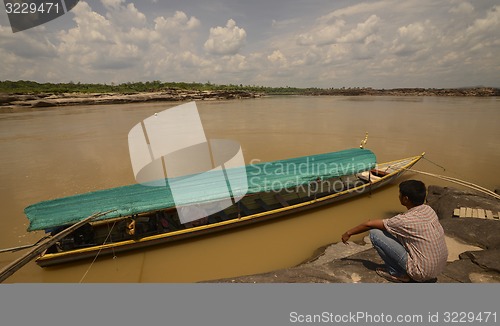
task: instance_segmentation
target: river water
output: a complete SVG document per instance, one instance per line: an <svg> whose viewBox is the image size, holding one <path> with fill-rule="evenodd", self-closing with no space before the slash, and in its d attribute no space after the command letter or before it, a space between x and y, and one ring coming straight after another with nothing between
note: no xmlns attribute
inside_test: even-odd
<svg viewBox="0 0 500 326"><path fill-rule="evenodd" d="M197 102L207 138L231 139L240 142L247 164L252 160L269 161L358 147L366 132L370 134L366 148L373 150L381 163L426 152L426 159L418 163L416 169L461 178L491 189L500 186L500 98L410 97L318 97L288 96L243 100ZM23 213L24 207L43 200L135 183L129 156L127 135L130 129L143 119L179 103L143 103L141 104L63 107L0 113L0 207L0 249L33 243L43 236L43 232L26 232L27 220ZM345 230L369 218L388 217L405 209L399 204L397 182L368 196L356 198L327 207L297 214L274 221L149 249L100 258L93 262L88 260L44 269L31 262L9 278L8 282L192 282L264 272L296 265L311 256L317 248L338 241ZM441 180L407 173L404 178L418 178L429 184L455 186ZM0 254L0 268L20 256L21 252Z"/></svg>

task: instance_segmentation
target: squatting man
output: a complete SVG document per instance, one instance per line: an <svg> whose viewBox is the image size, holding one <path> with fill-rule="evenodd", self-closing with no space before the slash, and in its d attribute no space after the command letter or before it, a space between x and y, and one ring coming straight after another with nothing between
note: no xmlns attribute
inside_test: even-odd
<svg viewBox="0 0 500 326"><path fill-rule="evenodd" d="M342 241L346 244L350 237L370 230L370 241L384 262L386 267L375 269L378 275L392 282L437 282L437 276L445 269L448 253L444 236L444 231L434 210L429 206L424 204L426 196L426 187L423 182L416 180L409 180L399 183L399 202L408 209L405 213L400 214L388 219L381 219L369 220L345 232L342 236Z"/></svg>

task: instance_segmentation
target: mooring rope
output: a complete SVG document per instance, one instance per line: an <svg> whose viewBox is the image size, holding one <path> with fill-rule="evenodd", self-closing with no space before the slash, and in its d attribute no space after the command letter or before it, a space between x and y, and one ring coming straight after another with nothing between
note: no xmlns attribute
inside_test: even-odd
<svg viewBox="0 0 500 326"><path fill-rule="evenodd" d="M410 168L406 168L405 170L418 173L429 176L436 177L436 178L455 183L475 190L493 197L500 200L500 195L490 190L470 182L455 178L436 174L421 171L412 169Z"/></svg>
<svg viewBox="0 0 500 326"><path fill-rule="evenodd" d="M97 259L99 255L102 250L102 245L101 247L95 256L93 260L84 274L80 280L79 283L82 283L85 278L89 272L92 267L94 263ZM116 221L115 220L111 228L110 229L108 234L105 239L103 243L103 245L106 244L111 235L111 233L116 223ZM113 250L113 255L114 253L114 248Z"/></svg>
<svg viewBox="0 0 500 326"><path fill-rule="evenodd" d="M436 166L440 168L444 171L448 170L443 166L435 162L434 162L426 157L424 156L421 158Z"/></svg>

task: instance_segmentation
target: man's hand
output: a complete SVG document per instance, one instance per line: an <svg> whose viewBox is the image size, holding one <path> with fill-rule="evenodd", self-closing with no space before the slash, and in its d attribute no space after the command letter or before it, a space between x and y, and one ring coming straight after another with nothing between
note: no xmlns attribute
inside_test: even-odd
<svg viewBox="0 0 500 326"><path fill-rule="evenodd" d="M385 230L385 226L382 219L377 219L375 220L369 220L345 232L342 236L342 242L347 245L347 242L352 235L356 235L370 230L376 228L376 229Z"/></svg>
<svg viewBox="0 0 500 326"><path fill-rule="evenodd" d="M342 235L342 239L341 237L343 243L346 244L348 244L348 242L347 242L349 239L351 235L347 232L346 232Z"/></svg>

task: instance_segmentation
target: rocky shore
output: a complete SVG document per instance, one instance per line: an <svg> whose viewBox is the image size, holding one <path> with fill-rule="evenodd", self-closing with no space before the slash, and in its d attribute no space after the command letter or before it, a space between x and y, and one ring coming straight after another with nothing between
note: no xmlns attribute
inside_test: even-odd
<svg viewBox="0 0 500 326"><path fill-rule="evenodd" d="M470 88L452 88L448 89L428 88L407 88L385 89L363 88L351 88L329 89L312 89L305 93L307 95L321 95L354 96L429 96L452 97L481 97L500 96L500 88L484 87L472 87Z"/></svg>
<svg viewBox="0 0 500 326"><path fill-rule="evenodd" d="M171 89L157 92L119 93L72 93L54 94L50 93L30 94L8 94L0 95L0 109L7 110L27 108L38 108L77 105L119 104L131 103L154 102L173 102L177 101L243 99L261 97L263 94L243 91L204 91L188 90Z"/></svg>
<svg viewBox="0 0 500 326"><path fill-rule="evenodd" d="M429 205L435 209L445 230L449 252L448 263L446 269L438 278L438 283L500 283L500 220L496 218L490 219L453 217L454 208L462 207L481 208L500 213L500 201L474 192L461 191L451 188L444 188L436 186L430 186L427 200ZM351 243L347 246L340 242L319 249L317 255L306 262L294 267L261 274L210 281L225 283L389 283L375 273L375 269L384 263L369 243L369 238L365 237L364 244Z"/></svg>
<svg viewBox="0 0 500 326"><path fill-rule="evenodd" d="M173 101L186 101L244 99L262 97L270 94L275 95L335 96L455 96L459 97L470 96L479 97L500 96L500 88L477 87L476 88L444 89L407 88L393 89L351 88L319 89L315 88L305 89L291 89L287 88L280 90L274 89L255 92L244 90L192 90L172 88L167 88L160 91L122 93L0 93L0 111L10 111L18 109L27 109L76 105L119 104L131 103Z"/></svg>

